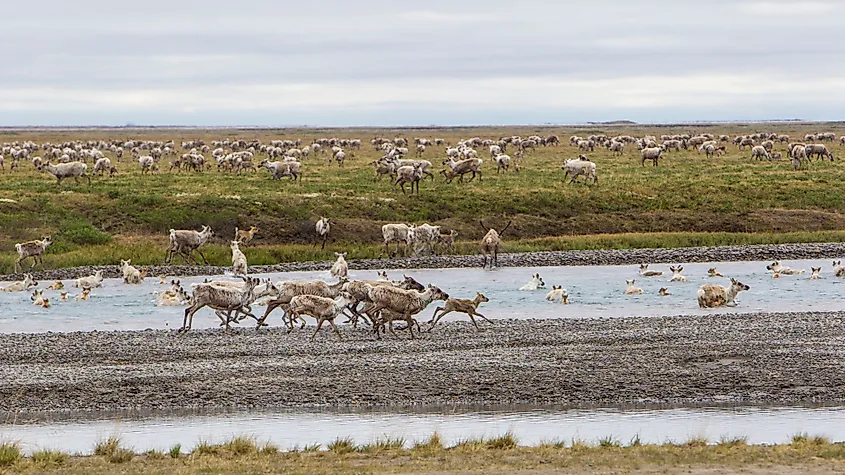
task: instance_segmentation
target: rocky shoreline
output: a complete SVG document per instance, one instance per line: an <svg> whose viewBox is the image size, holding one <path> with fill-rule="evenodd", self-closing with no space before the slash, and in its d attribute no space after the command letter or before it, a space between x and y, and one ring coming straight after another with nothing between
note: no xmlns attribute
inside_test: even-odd
<svg viewBox="0 0 845 475"><path fill-rule="evenodd" d="M0 410L12 415L46 411L98 411L300 407L304 406L379 407L448 404L618 405L633 404L771 403L786 404L839 402L845 400L845 376L842 313L762 313L758 314L625 318L535 320L498 320L477 334L468 322L447 323L415 340L389 337L377 342L369 330L342 326L343 342L326 329L310 342L312 328L287 334L282 328L193 331L184 335L165 330L23 334L0 334Z"/></svg>
<svg viewBox="0 0 845 475"><path fill-rule="evenodd" d="M845 243L801 243L800 244L756 245L653 249L556 251L501 254L498 259L499 267L523 267L601 265L629 265L643 263L692 263L697 262L814 259L824 258L828 259L839 258L845 255ZM464 256L427 256L415 258L393 258L358 260L348 260L350 269L369 270L459 268L481 267L481 257L477 255ZM115 266L88 266L32 272L35 280L69 280L92 274L101 269L106 278L115 278L120 276L119 268ZM186 276L221 275L231 267L209 266L149 266L150 275ZM328 270L333 262L295 262L265 266L250 266L250 273L262 274L267 273ZM22 274L0 275L0 281L22 280Z"/></svg>

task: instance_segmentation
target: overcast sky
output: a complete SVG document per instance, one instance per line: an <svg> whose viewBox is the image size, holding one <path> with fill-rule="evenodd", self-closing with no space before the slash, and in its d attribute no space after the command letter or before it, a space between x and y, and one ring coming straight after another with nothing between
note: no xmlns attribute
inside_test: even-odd
<svg viewBox="0 0 845 475"><path fill-rule="evenodd" d="M122 125L128 123L156 125L420 125L572 123L624 119L646 122L804 118L808 120L842 119L845 102L845 42L842 38L843 1L726 1L597 0L560 2L479 0L419 1L346 0L289 2L274 0L205 1L149 0L134 2L87 0L8 1L3 10L0 79L0 125Z"/></svg>

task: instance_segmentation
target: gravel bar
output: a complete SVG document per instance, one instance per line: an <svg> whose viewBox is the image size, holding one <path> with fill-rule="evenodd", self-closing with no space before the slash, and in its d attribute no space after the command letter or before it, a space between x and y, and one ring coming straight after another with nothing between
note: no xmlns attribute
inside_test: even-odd
<svg viewBox="0 0 845 475"><path fill-rule="evenodd" d="M331 406L404 406L450 404L527 404L582 405L742 403L831 403L845 400L845 343L842 313L764 313L747 315L717 314L701 316L535 320L497 320L478 333L466 322L446 323L412 341L404 331L376 342L370 330L342 326L343 342L326 328L310 342L311 327L288 334L281 328L191 331L183 336L171 330L21 334L0 335L0 410L15 413L54 411L102 411Z"/></svg>
<svg viewBox="0 0 845 475"><path fill-rule="evenodd" d="M797 244L728 246L654 249L556 251L500 254L498 261L500 267L578 266L585 265L628 265L644 263L657 263L678 264L698 262L718 262L834 258L845 256L845 243L799 243ZM479 255L471 256L431 256L407 258L348 260L350 269L367 270L459 268L481 267L482 259ZM69 280L93 274L97 270L102 270L105 277L114 278L122 276L117 266L85 266L72 268L38 271L32 273L36 280ZM230 271L231 267L207 266L149 266L150 275L186 276L217 275ZM249 273L266 273L329 270L333 262L295 262L276 265L250 266ZM22 280L22 274L0 275L0 281Z"/></svg>

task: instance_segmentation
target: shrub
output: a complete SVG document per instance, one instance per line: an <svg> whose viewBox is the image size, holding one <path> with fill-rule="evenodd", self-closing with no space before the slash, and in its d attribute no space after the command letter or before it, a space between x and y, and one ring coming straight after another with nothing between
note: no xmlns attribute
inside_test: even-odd
<svg viewBox="0 0 845 475"><path fill-rule="evenodd" d="M80 220L74 220L72 221L65 221L59 228L57 235L58 239L77 245L100 245L105 244L111 241L111 236L97 229L87 222Z"/></svg>

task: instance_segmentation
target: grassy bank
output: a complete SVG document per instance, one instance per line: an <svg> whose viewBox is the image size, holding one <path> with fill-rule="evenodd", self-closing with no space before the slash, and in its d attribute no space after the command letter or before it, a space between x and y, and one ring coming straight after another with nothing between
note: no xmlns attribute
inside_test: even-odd
<svg viewBox="0 0 845 475"><path fill-rule="evenodd" d="M643 444L637 439L622 443L610 436L591 444L579 441L549 442L533 447L520 446L511 434L489 439L469 439L447 448L436 433L429 439L409 444L401 439L381 439L365 445L356 445L348 439L338 439L326 447L312 445L285 452L270 444L260 444L249 438L236 438L217 446L200 441L188 454L178 445L164 451L137 453L121 444L119 439L111 438L98 444L90 455L70 455L56 451L42 450L24 458L18 445L8 443L0 446L0 469L23 473L41 473L48 472L74 474L119 473L293 473L301 474L414 473L524 473L543 474L564 470L570 473L627 473L659 471L663 473L754 473L754 468L763 468L763 473L827 473L845 468L845 444L831 442L821 437L795 436L789 444L770 446L750 446L742 439L725 439L709 443L706 439L695 438L682 442L669 442L659 445Z"/></svg>
<svg viewBox="0 0 845 475"><path fill-rule="evenodd" d="M473 251L483 232L477 221L482 217L488 225L502 226L510 218L514 223L507 235L512 250L606 247L661 247L687 242L731 243L737 233L775 233L747 240L775 243L785 233L813 233L845 229L845 189L838 185L845 180L845 167L839 162L813 162L808 170L795 171L785 162L751 162L748 151L739 151L731 144L725 157L708 159L694 151L667 154L658 167L640 167L636 148L629 146L619 158L602 148L587 155L599 164L600 186L568 185L562 181L561 162L580 153L569 145L541 148L525 155L519 174L498 175L482 149L484 182L444 184L440 178L423 182L420 196L405 196L392 190L388 180L374 181L371 162L382 154L365 143L360 151L352 151L344 168L328 165L324 157L305 159L303 182L273 181L265 171L234 174L216 172L140 174L137 163L125 158L117 165L121 172L115 177L94 178L92 186L68 182L57 188L54 179L24 163L21 169L0 174L0 254L7 265L17 243L51 233L55 239L53 265L104 263L99 251L117 250L108 263L133 255L142 263L153 263L152 246L138 241L153 236L161 241L170 228L195 228L207 223L217 232L216 244L225 245L235 229L258 225L256 264L317 257L309 248L316 218L322 215L336 220L332 235L335 249L347 249L357 257L375 256L381 238L380 225L389 222L430 222L455 230ZM263 140L300 138L307 144L314 138L334 136L367 139L374 135L442 137L453 143L466 137L498 138L505 135L558 134L565 142L569 135L690 133L689 127L646 127L534 128L485 128L427 131L361 130L267 130L5 131L0 142L32 140L38 143L111 138L163 140L242 138ZM817 124L778 126L768 125L696 127L694 131L735 134L765 129L797 136L821 128L842 134L842 126ZM443 150L431 147L424 155L439 171ZM829 145L838 156L839 145Z"/></svg>
<svg viewBox="0 0 845 475"><path fill-rule="evenodd" d="M673 248L707 246L828 242L845 242L845 231L817 231L813 232L774 233L633 233L607 235L565 236L508 241L504 247L505 252L520 252L619 249ZM76 246L58 253L51 249L44 259L45 269L51 269L93 265L116 265L120 259L131 258L133 263L141 266L162 264L167 243L160 237L143 238L115 238L104 244ZM322 250L311 245L292 244L284 245L263 245L241 248L251 265L270 265L289 262L328 261L336 259L333 252L349 252L347 259L367 259L385 257L384 246L373 244L357 244L335 243ZM212 244L202 249L211 265L227 266L231 265L230 248L219 244ZM479 243L463 241L456 244L454 253L460 255L479 255ZM12 272L15 255L0 255L0 271ZM178 256L173 263L184 264Z"/></svg>

